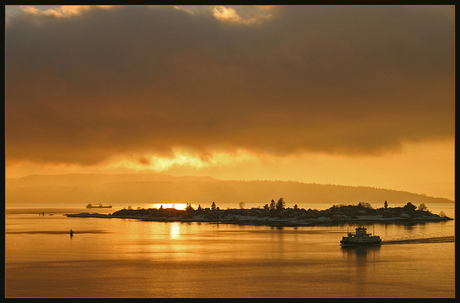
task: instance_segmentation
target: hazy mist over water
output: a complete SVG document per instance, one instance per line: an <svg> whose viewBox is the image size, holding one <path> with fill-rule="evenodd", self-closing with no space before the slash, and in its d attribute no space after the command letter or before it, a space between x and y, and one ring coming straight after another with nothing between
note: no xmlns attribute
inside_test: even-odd
<svg viewBox="0 0 460 303"><path fill-rule="evenodd" d="M383 207L384 201L388 201L389 207L404 206L408 201L417 206L423 203L429 208L442 203L453 204L452 200L402 191L360 186L347 186L286 181L226 181L205 177L197 177L189 176L179 177L157 174L140 175L130 174L111 175L97 174L68 174L64 175L37 175L20 178L7 178L6 183L6 208L43 206L50 207L84 207L87 203L110 205L121 208L130 206L134 208L152 208L161 203L176 204L190 203L196 208L199 204L203 207L210 207L213 201L222 209L231 208L239 208L239 203L243 202L245 208L262 207L273 199L277 200L282 197L286 202L286 207L293 207L296 203L300 208L326 209L334 205L347 204L357 204L362 201L370 204L375 208Z"/></svg>

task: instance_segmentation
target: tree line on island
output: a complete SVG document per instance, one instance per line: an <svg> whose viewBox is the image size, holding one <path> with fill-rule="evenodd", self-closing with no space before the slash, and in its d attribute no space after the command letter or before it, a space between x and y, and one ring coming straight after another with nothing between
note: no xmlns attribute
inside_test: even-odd
<svg viewBox="0 0 460 303"><path fill-rule="evenodd" d="M147 220L205 221L220 222L225 222L257 224L261 224L282 223L288 225L304 225L320 223L328 223L367 220L390 221L394 220L413 221L435 221L450 220L443 211L438 215L431 213L423 202L417 207L409 201L404 207L396 207L390 208L385 200L383 207L374 209L370 203L360 202L356 205L334 205L328 209L322 210L299 208L297 204L290 208L286 207L286 203L282 197L276 202L272 199L270 203L265 204L263 208L252 208L248 209L244 208L244 202L239 203L239 208L228 208L222 211L213 201L210 208L204 208L199 204L196 210L188 202L184 210L180 210L173 208L148 208L150 209L139 208L135 210L129 207L108 215L114 217L135 218Z"/></svg>

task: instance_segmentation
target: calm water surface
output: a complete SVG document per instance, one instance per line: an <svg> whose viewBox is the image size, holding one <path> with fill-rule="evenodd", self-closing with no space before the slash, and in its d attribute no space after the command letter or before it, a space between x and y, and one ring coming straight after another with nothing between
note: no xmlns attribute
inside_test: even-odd
<svg viewBox="0 0 460 303"><path fill-rule="evenodd" d="M338 243L348 230L352 231L357 225L281 228L219 224L145 222L129 219L69 218L62 214L88 212L88 209L38 209L23 208L19 209L6 209L5 222L5 297L455 297L455 251L453 241L443 237L454 237L454 221L412 225L378 224L368 226L368 232L374 230L385 241L400 241L396 244L385 244L365 249L342 249ZM438 238L430 243L415 243L413 239ZM453 216L453 204L451 209L443 209L449 216ZM74 236L70 238L69 229L75 230ZM45 216L39 215L44 210Z"/></svg>

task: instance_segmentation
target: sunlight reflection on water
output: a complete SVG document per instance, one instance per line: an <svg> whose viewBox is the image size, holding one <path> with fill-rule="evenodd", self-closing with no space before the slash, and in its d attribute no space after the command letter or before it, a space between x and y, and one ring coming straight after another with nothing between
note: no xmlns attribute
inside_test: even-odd
<svg viewBox="0 0 460 303"><path fill-rule="evenodd" d="M455 265L454 243L417 243L408 241L396 244L354 249L340 248L339 241L348 229L353 230L356 225L277 228L273 227L198 223L150 222L127 219L69 218L62 215L40 216L35 213L22 214L12 213L5 216L5 257L6 297L21 297L454 297ZM455 236L454 221L409 225L375 224L375 232L385 241L407 240L434 237L451 237ZM75 229L75 235L70 239L68 232Z"/></svg>

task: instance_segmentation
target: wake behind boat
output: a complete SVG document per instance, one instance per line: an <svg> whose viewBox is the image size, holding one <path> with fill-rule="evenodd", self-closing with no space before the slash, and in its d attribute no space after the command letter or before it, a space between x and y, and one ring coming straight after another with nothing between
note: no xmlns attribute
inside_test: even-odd
<svg viewBox="0 0 460 303"><path fill-rule="evenodd" d="M343 237L341 241L340 242L342 246L358 246L363 245L380 244L381 240L379 236L372 235L366 232L367 230L366 228L362 227L358 227L355 234L351 233L348 233L348 235Z"/></svg>
<svg viewBox="0 0 460 303"><path fill-rule="evenodd" d="M112 206L111 205L105 206L104 206L100 203L96 204L98 205L93 205L90 203L85 207L88 208L112 208Z"/></svg>

